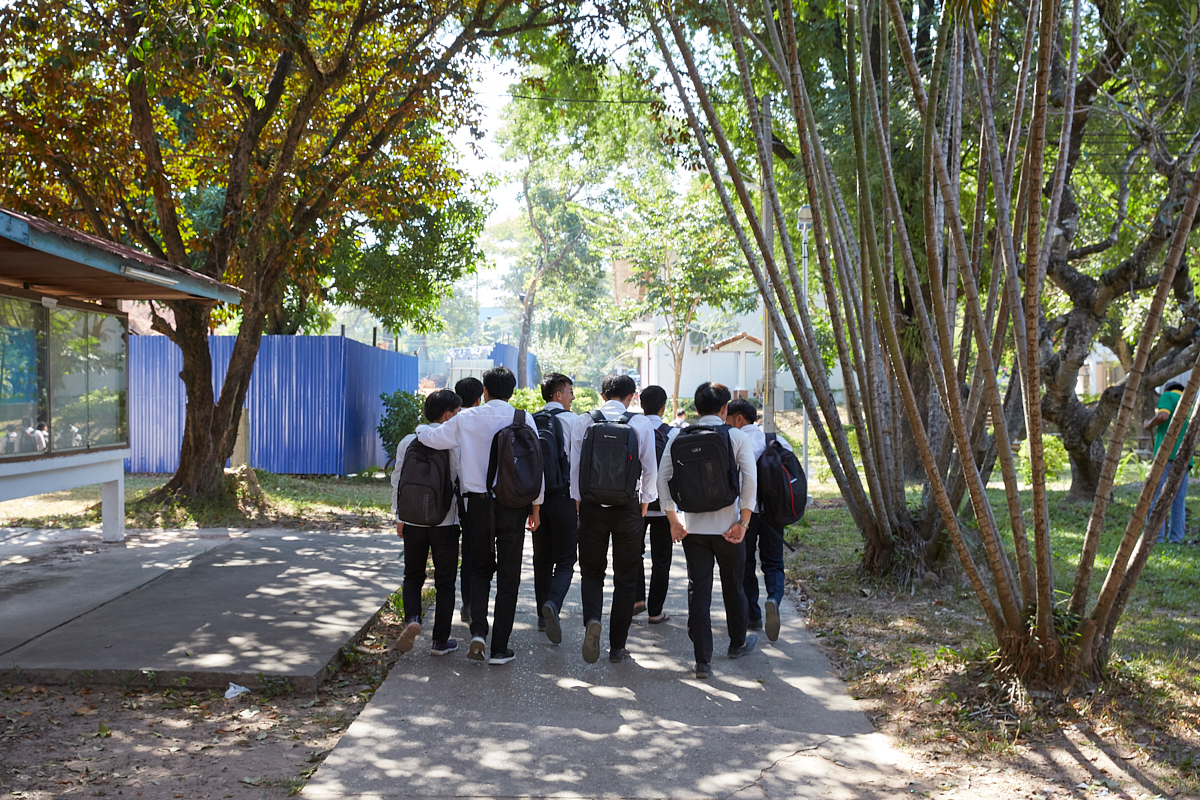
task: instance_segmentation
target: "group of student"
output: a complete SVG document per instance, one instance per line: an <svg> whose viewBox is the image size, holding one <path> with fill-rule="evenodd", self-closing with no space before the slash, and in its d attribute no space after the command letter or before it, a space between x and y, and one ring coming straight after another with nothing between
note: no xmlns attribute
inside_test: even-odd
<svg viewBox="0 0 1200 800"><path fill-rule="evenodd" d="M693 644L696 678L708 678L714 648L710 616L714 565L720 574L729 635L728 658L741 658L754 650L760 629L773 641L778 637L784 588L783 529L802 515L807 495L805 478L787 442L761 430L756 409L718 383L703 383L694 393L698 423L684 427L662 421L668 395L660 386L647 386L640 393L629 375L611 375L602 382L603 406L586 414L572 414L573 384L569 377L551 372L540 383L545 406L532 415L509 404L517 382L510 369L497 367L425 398L426 423L399 443L393 480L397 533L405 542L403 596L405 624L396 649L408 653L422 630L421 594L430 555L434 566L435 602L431 655L443 657L459 647L450 635L461 530L461 619L471 627L468 658L499 666L516 658L508 643L514 625L526 529L532 532L535 594L539 629L556 645L563 641L561 613L578 563L584 632L581 656L589 664L599 660L604 616L603 593L611 544L613 592L608 615L608 658L615 664L628 659L627 636L634 616L647 612L650 625L670 619L664 608L674 543L682 543L688 573L688 633ZM760 607L755 552L761 563L766 595ZM647 588L643 558L649 537L652 574ZM497 582L490 626L488 609L493 576ZM630 410L637 396L643 413Z"/></svg>

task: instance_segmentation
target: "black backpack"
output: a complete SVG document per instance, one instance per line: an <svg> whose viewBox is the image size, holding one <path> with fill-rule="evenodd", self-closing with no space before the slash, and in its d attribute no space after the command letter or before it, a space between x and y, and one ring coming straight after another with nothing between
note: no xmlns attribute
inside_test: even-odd
<svg viewBox="0 0 1200 800"><path fill-rule="evenodd" d="M641 473L637 433L629 423L634 414L628 411L616 420L609 421L600 410L589 412L594 422L584 433L579 468L579 490L582 501L612 506L627 505L639 502L638 483Z"/></svg>
<svg viewBox="0 0 1200 800"><path fill-rule="evenodd" d="M438 450L426 446L414 439L405 452L396 491L397 516L405 522L424 527L440 526L455 502L456 492L450 465L451 450Z"/></svg>
<svg viewBox="0 0 1200 800"><path fill-rule="evenodd" d="M559 414L564 413L565 409L543 410L532 414L542 449L546 493L561 492L569 487L570 468L564 445L565 439L561 421L556 418Z"/></svg>
<svg viewBox="0 0 1200 800"><path fill-rule="evenodd" d="M672 443L673 476L668 483L671 495L680 510L691 513L712 512L731 506L739 496L739 475L729 432L730 425L724 424L716 427L694 425L681 430Z"/></svg>
<svg viewBox="0 0 1200 800"><path fill-rule="evenodd" d="M22 453L30 453L37 452L36 441L32 434L28 430L23 428L18 432L18 443L17 452Z"/></svg>
<svg viewBox="0 0 1200 800"><path fill-rule="evenodd" d="M656 453L656 464L661 467L662 457L672 428L668 423L663 423L654 430ZM648 506L648 511L661 511L661 502L657 499Z"/></svg>
<svg viewBox="0 0 1200 800"><path fill-rule="evenodd" d="M807 501L807 483L806 476L795 454L782 446L774 433L769 433L765 450L757 461L758 485L758 498L762 516L765 522L773 527L781 529L803 518Z"/></svg>
<svg viewBox="0 0 1200 800"><path fill-rule="evenodd" d="M542 492L544 477L543 471L542 450L538 434L525 421L526 411L517 409L514 414L514 421L497 432L493 437L489 459L487 478L488 491L496 502L505 507L517 509L530 505Z"/></svg>

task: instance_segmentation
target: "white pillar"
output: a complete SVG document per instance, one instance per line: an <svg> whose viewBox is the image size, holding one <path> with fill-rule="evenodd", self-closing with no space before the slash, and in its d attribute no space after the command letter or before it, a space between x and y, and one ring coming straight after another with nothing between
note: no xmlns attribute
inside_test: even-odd
<svg viewBox="0 0 1200 800"><path fill-rule="evenodd" d="M124 473L120 472L116 480L108 481L101 484L102 498L102 541L107 542L120 542L124 540L125 505L124 494Z"/></svg>

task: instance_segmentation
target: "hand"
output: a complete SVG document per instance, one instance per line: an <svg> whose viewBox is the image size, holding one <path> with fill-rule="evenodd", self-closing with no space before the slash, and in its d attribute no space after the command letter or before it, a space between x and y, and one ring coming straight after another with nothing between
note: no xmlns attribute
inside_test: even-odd
<svg viewBox="0 0 1200 800"><path fill-rule="evenodd" d="M722 535L724 539L735 544L739 543L744 539L746 532L746 527L742 522L738 521L730 526Z"/></svg>
<svg viewBox="0 0 1200 800"><path fill-rule="evenodd" d="M403 534L404 522L398 522L396 528L397 536L403 541Z"/></svg>
<svg viewBox="0 0 1200 800"><path fill-rule="evenodd" d="M534 505L527 521L527 530L532 531L536 529L540 526L540 505Z"/></svg>
<svg viewBox="0 0 1200 800"><path fill-rule="evenodd" d="M676 543L681 542L688 534L688 532L680 520L677 518L670 522L670 529L672 540Z"/></svg>
<svg viewBox="0 0 1200 800"><path fill-rule="evenodd" d="M641 515L644 519L647 513L649 503L641 503L640 506L641 511Z"/></svg>

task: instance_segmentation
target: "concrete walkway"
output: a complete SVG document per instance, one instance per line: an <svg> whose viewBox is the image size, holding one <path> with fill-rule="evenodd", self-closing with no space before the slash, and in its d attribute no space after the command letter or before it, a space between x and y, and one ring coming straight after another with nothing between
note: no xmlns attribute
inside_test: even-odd
<svg viewBox="0 0 1200 800"><path fill-rule="evenodd" d="M273 530L130 531L126 543L101 543L98 532L0 529L0 682L174 684L183 677L191 688L223 688L231 681L254 688L259 674L287 678L295 689L314 689L341 647L361 633L402 578L396 538L386 532L313 532Z"/></svg>
<svg viewBox="0 0 1200 800"><path fill-rule="evenodd" d="M468 631L455 621L461 650L445 658L429 658L427 634L403 657L301 794L310 800L470 797L703 798L898 798L919 791L886 736L878 734L833 673L788 600L780 639L735 662L723 657L728 643L719 599L713 608L716 651L711 679L699 682L691 677L692 652L686 631L686 578L681 550L677 546L667 611L674 617L668 624L652 626L637 617L628 644L634 660L610 665L604 651L598 664L584 664L577 575L563 612L564 643L556 647L537 631L527 539L525 573L512 645L518 660L498 667L467 660Z"/></svg>

